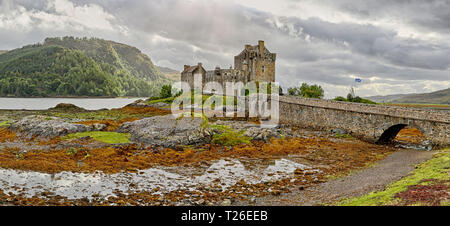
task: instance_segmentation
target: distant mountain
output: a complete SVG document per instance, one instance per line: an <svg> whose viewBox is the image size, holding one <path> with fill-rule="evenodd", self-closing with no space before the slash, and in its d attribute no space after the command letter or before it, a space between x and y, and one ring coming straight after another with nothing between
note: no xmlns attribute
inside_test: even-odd
<svg viewBox="0 0 450 226"><path fill-rule="evenodd" d="M382 95L366 97L366 99L368 99L374 101L378 103L389 103L397 99L399 99L403 97L408 96L408 94L394 94L396 95L392 95L382 96Z"/></svg>
<svg viewBox="0 0 450 226"><path fill-rule="evenodd" d="M159 93L160 87L164 84L170 83L169 79L154 65L149 57L136 48L123 44L95 38L83 38L66 37L62 38L48 38L41 44L29 45L18 49L12 50L0 55L0 96L18 96L22 97L35 96L151 96Z"/></svg>
<svg viewBox="0 0 450 226"><path fill-rule="evenodd" d="M171 80L174 81L180 81L181 79L181 72L167 67L164 67L158 66L159 70L167 77Z"/></svg>
<svg viewBox="0 0 450 226"><path fill-rule="evenodd" d="M448 89L442 90L430 93L418 94L401 94L397 95L379 96L368 97L366 98L379 103L404 103L427 104L450 104L450 88Z"/></svg>

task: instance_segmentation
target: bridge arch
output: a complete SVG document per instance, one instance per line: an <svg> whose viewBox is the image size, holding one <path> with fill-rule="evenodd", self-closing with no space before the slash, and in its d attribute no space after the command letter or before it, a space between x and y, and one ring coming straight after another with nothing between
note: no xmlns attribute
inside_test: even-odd
<svg viewBox="0 0 450 226"><path fill-rule="evenodd" d="M406 128L414 128L420 131L425 138L426 138L424 131L417 125L413 123L414 124L398 123L400 124L395 124L388 127L387 129L383 130L383 132L377 141L377 143L381 144L385 144L392 143L399 133L402 130Z"/></svg>

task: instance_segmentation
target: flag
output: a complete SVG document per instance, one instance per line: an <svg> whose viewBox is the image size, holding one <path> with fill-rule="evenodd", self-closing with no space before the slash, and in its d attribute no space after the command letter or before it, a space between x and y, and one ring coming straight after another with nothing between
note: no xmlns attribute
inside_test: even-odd
<svg viewBox="0 0 450 226"><path fill-rule="evenodd" d="M356 77L355 82L360 83L362 82L362 79L358 78L357 79Z"/></svg>

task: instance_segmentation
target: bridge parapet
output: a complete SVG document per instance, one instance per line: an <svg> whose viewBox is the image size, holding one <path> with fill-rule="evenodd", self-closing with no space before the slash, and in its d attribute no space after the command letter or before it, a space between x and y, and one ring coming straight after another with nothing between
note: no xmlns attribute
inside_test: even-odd
<svg viewBox="0 0 450 226"><path fill-rule="evenodd" d="M280 96L280 103L294 104L322 108L338 110L351 111L361 113L383 115L394 117L405 118L419 120L423 120L439 122L450 123L450 114L447 112L433 110L414 108L399 107L395 106L378 105L344 102L330 100L316 99L296 97L286 96ZM282 104L280 104L280 109L282 112Z"/></svg>

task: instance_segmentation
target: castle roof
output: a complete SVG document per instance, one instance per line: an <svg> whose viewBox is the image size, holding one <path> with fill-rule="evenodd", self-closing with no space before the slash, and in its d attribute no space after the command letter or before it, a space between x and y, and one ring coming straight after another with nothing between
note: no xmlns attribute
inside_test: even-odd
<svg viewBox="0 0 450 226"><path fill-rule="evenodd" d="M191 73L197 69L199 67L197 66L190 66L190 67L183 71L183 73L186 72Z"/></svg>
<svg viewBox="0 0 450 226"><path fill-rule="evenodd" d="M272 54L271 53L266 47L265 48L264 41L259 41L258 45L245 45L245 47L243 51L236 56L239 56L246 53L254 53L262 55L268 54Z"/></svg>
<svg viewBox="0 0 450 226"><path fill-rule="evenodd" d="M186 64L185 69L182 73L192 73L198 69L200 69L204 71L204 69L201 64L200 62L198 65L192 66L187 66Z"/></svg>

